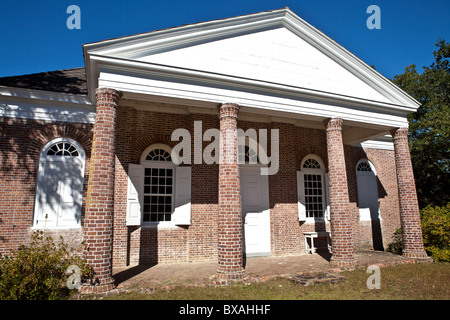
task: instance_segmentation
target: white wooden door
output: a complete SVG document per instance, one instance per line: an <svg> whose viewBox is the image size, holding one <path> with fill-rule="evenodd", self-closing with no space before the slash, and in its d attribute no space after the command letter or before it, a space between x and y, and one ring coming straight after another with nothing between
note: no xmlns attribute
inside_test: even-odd
<svg viewBox="0 0 450 320"><path fill-rule="evenodd" d="M244 239L246 256L265 256L270 255L271 251L270 236L270 216L268 192L268 176L260 174L260 167L242 167L240 171L241 189L242 212L244 224Z"/></svg>

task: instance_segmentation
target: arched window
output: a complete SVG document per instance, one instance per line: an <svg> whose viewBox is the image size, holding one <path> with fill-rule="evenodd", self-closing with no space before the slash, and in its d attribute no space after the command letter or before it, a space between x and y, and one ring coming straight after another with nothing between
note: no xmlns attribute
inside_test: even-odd
<svg viewBox="0 0 450 320"><path fill-rule="evenodd" d="M156 161L172 161L170 153L166 150L159 148L157 148L150 150L149 153L148 153L145 160Z"/></svg>
<svg viewBox="0 0 450 320"><path fill-rule="evenodd" d="M150 146L142 153L139 165L130 163L128 173L129 178L128 191L127 220L127 225L155 224L168 225L173 224L186 225L190 224L190 201L191 179L191 167L182 167L175 165L171 148L163 144L155 144Z"/></svg>
<svg viewBox="0 0 450 320"><path fill-rule="evenodd" d="M301 163L301 170L297 172L298 204L299 202L299 220L314 219L323 219L327 211L327 178L323 161L316 155L311 154L304 157Z"/></svg>
<svg viewBox="0 0 450 320"><path fill-rule="evenodd" d="M370 164L369 164L368 160L361 160L363 161L359 161L357 165L357 172L371 172L373 171Z"/></svg>
<svg viewBox="0 0 450 320"><path fill-rule="evenodd" d="M76 141L66 138L58 138L46 144L42 150L40 156L38 173L37 177L34 222L33 224L35 228L40 228L79 227L81 222L81 212L84 176L85 154L83 149Z"/></svg>
<svg viewBox="0 0 450 320"><path fill-rule="evenodd" d="M305 169L322 169L320 164L316 159L312 158L307 158L304 162L302 168Z"/></svg>
<svg viewBox="0 0 450 320"><path fill-rule="evenodd" d="M46 155L49 156L79 156L79 153L77 148L71 143L67 141L61 141L63 142L58 142L53 144L49 147Z"/></svg>

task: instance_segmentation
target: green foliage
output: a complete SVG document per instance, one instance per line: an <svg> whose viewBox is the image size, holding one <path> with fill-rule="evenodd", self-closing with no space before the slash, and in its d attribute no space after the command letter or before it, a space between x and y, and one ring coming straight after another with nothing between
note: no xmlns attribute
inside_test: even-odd
<svg viewBox="0 0 450 320"><path fill-rule="evenodd" d="M63 239L56 245L51 237L45 237L42 231L38 231L33 234L32 241L29 246L22 246L16 250L12 250L9 256L0 256L0 299L5 300L52 300L66 298L71 292L67 285L67 280L70 275L65 274L70 265L75 265L80 268L82 280L90 276L91 271L87 264L85 259L81 258L79 249L70 248L64 243Z"/></svg>
<svg viewBox="0 0 450 320"><path fill-rule="evenodd" d="M397 228L392 238L392 242L388 245L387 251L397 254L401 255L403 247L402 234L401 228Z"/></svg>
<svg viewBox="0 0 450 320"><path fill-rule="evenodd" d="M438 206L435 207L429 206L421 210L422 231L423 235L425 249L429 255L430 255L437 261L441 261L450 262L450 202L445 206L440 207Z"/></svg>
<svg viewBox="0 0 450 320"><path fill-rule="evenodd" d="M408 115L410 134L409 138L411 155L415 177L420 207L423 208L428 205L446 205L450 200L450 119L450 44L443 40L439 40L436 44L437 50L433 52L435 61L430 67L424 67L422 74L418 73L414 64L406 67L404 73L394 77L393 82L421 103L416 113Z"/></svg>

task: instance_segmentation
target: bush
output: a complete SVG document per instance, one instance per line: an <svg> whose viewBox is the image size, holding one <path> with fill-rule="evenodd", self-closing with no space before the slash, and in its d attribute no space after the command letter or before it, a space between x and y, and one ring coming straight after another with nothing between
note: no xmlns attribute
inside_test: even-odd
<svg viewBox="0 0 450 320"><path fill-rule="evenodd" d="M428 206L421 210L422 231L423 235L425 249L429 255L430 255L437 261L441 261L450 262L450 249L449 245L450 241L450 202L445 206L440 207L438 206L434 207Z"/></svg>
<svg viewBox="0 0 450 320"><path fill-rule="evenodd" d="M61 237L60 243L56 245L51 237L45 237L42 231L38 231L33 234L32 241L29 246L22 246L16 250L12 250L9 256L0 256L0 299L5 300L51 300L67 298L71 294L71 290L67 284L68 279L71 275L66 273L69 266L74 265L80 267L80 279L83 280L90 276L91 271L86 262L80 255L79 249L70 248L70 250ZM74 277L72 276L69 281Z"/></svg>
<svg viewBox="0 0 450 320"><path fill-rule="evenodd" d="M401 255L403 247L402 236L401 228L397 228L392 238L392 242L388 245L388 247L387 251L397 254Z"/></svg>

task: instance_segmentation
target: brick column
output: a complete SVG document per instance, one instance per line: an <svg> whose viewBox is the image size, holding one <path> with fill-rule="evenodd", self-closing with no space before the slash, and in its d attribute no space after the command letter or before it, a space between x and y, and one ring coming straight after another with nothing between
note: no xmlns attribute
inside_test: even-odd
<svg viewBox="0 0 450 320"><path fill-rule="evenodd" d="M342 129L343 121L339 118L334 118L326 121L325 120L326 130L329 177L330 218L332 251L331 265L339 267L354 267L356 262L353 256L353 234L351 222L351 211L349 207L349 203L348 186L342 134Z"/></svg>
<svg viewBox="0 0 450 320"><path fill-rule="evenodd" d="M116 110L121 93L113 89L99 88L96 92L97 105L90 165L88 186L84 225L84 239L87 246L87 261L94 271L94 282L89 285L81 286L81 292L88 293L109 291L114 287L114 280L112 276L113 211L114 201L114 176L115 154L116 114Z"/></svg>
<svg viewBox="0 0 450 320"><path fill-rule="evenodd" d="M424 249L421 224L416 189L409 148L408 143L408 128L400 128L390 131L393 137L395 157L397 177L401 225L402 230L403 250L403 255L410 258L429 259Z"/></svg>
<svg viewBox="0 0 450 320"><path fill-rule="evenodd" d="M219 107L220 127L220 151L219 174L219 191L218 238L218 265L217 276L219 281L225 284L231 281L243 278L244 274L243 261L243 240L241 207L240 178L238 160L237 135L237 115L239 110L239 106L234 104L224 104Z"/></svg>

